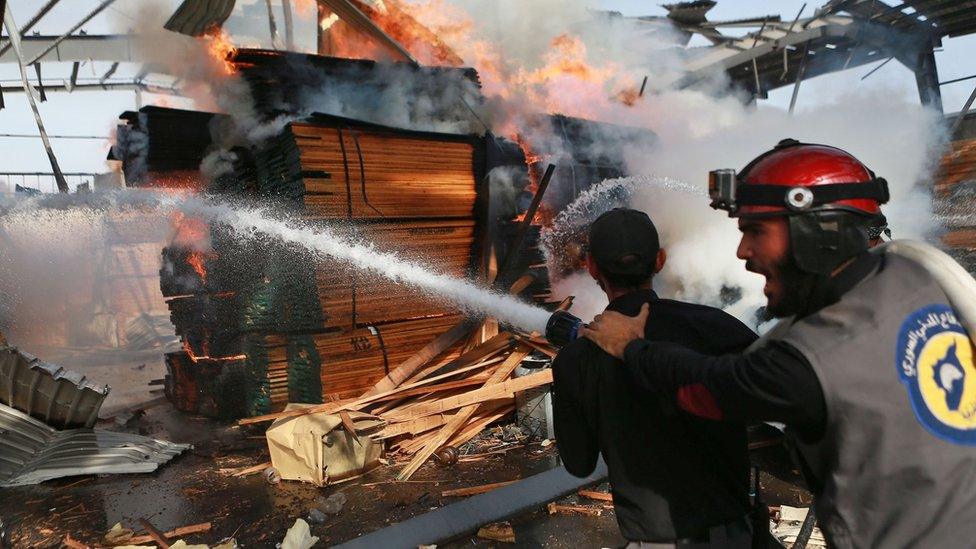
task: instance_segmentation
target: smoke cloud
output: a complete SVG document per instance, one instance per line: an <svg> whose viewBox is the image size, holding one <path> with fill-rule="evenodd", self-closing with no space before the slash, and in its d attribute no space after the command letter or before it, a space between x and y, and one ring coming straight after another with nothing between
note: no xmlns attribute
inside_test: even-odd
<svg viewBox="0 0 976 549"><path fill-rule="evenodd" d="M793 114L774 108L753 109L727 97L717 98L698 91L664 92L648 99L646 112L662 124L652 126L660 140L655 147L626 150L629 171L667 176L687 182L700 191L696 194L667 190L664 186L636 178L628 181L628 199L580 197L589 201L589 216L623 204L647 212L658 226L663 246L669 251L669 262L656 281L657 290L669 297L724 307L744 321L755 326L754 311L764 303L761 277L745 271L742 263L734 256L739 236L736 225L725 213L710 209L704 193L709 169L728 167L741 169L747 162L785 137L837 146L852 153L889 182L893 199L884 209L896 238L932 239L941 229L932 213L932 201L928 181L944 138L937 114L903 100L879 101L877 95L852 95L840 102ZM556 296L598 291L593 284L581 284L578 277L556 284ZM728 301L729 289L738 289L742 298L730 305ZM580 313L589 316L599 311L587 310Z"/></svg>
<svg viewBox="0 0 976 549"><path fill-rule="evenodd" d="M848 150L891 184L892 200L885 208L896 238L930 238L939 231L926 184L944 139L939 116L895 92L887 94L878 78L869 89L793 114L775 107L747 105L744 98L729 90L724 74L717 73L694 89L671 90L681 71L680 48L672 47L676 35L659 29L650 36L632 20L592 13L590 2L454 0L451 5L465 13L472 26L457 25L458 16L432 26L465 59L479 68L496 132L515 131L550 160L565 162L571 155L548 125L533 123L535 112L556 112L597 121L650 130L658 138L653 144L628 137L625 133L594 138L585 153L592 156L624 156L628 174L642 177L626 181L624 195L580 197L592 203L574 214L590 220L612 206L626 205L645 211L655 220L670 259L655 284L664 296L723 307L755 326L753 312L764 303L761 277L746 272L735 254L738 238L737 225L722 212L712 211L704 194L708 170L723 167L740 168L785 137L833 145ZM577 295L575 312L587 317L597 312L606 299L587 275L568 275L565 267L579 261L570 251L568 262L561 248L548 249L556 296ZM659 178L670 178L699 189L694 194L661 186ZM631 93L645 75L650 76L644 97ZM470 38L465 43L451 40L451 28ZM547 192L568 193L557 187Z"/></svg>

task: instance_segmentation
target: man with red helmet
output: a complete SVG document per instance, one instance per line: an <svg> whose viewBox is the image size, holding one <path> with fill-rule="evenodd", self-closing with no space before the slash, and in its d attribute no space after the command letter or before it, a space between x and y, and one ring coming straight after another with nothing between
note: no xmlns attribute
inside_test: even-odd
<svg viewBox="0 0 976 549"><path fill-rule="evenodd" d="M976 534L976 371L973 346L937 278L921 264L871 244L885 229L879 206L888 200L887 183L844 150L786 140L751 162L740 174L725 169L712 172L710 182L712 205L738 218L742 236L737 253L749 271L764 275L768 312L782 320L744 354L709 358L679 345L643 340L647 306L634 318L607 311L580 333L622 360L640 386L675 396L680 407L691 413L715 419L782 421L789 426L800 466L817 500L817 514L831 547L953 547L973 543L965 534Z"/></svg>

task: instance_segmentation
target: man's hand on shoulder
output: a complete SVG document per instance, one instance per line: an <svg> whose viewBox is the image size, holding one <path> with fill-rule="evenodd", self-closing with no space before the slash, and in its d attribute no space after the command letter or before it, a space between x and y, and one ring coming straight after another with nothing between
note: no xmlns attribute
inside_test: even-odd
<svg viewBox="0 0 976 549"><path fill-rule="evenodd" d="M630 342L644 337L646 321L649 315L649 304L645 303L636 317L630 317L614 311L607 311L595 317L589 325L581 329L580 335L591 340L610 355L622 360L625 349Z"/></svg>

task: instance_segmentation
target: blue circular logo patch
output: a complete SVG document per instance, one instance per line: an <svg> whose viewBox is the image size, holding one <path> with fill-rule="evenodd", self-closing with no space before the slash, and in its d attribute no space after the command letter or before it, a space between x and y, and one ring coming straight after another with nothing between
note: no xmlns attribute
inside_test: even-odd
<svg viewBox="0 0 976 549"><path fill-rule="evenodd" d="M950 442L967 445L976 445L976 374L973 345L951 308L944 304L934 304L922 308L909 315L900 328L896 352L896 359L901 381L906 387L916 418L931 433Z"/></svg>

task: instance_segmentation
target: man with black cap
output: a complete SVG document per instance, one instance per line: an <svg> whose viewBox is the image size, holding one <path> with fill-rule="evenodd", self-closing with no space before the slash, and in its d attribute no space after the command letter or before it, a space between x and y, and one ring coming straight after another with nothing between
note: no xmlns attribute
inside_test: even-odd
<svg viewBox="0 0 976 549"><path fill-rule="evenodd" d="M554 410L557 445L565 468L573 475L583 477L594 471L600 453L607 464L618 524L630 547L750 547L748 483L750 479L745 424L713 421L685 413L686 408L700 409L694 386L676 397L653 393L638 388L625 368L614 358L586 339L579 339L564 347L554 361ZM649 339L678 343L713 356L743 351L757 336L738 320L715 308L658 298L652 288L652 277L664 267L666 257L651 219L640 211L620 208L604 213L589 228L588 270L610 299L608 310L633 316L648 302L656 313L648 321L646 334Z"/></svg>

